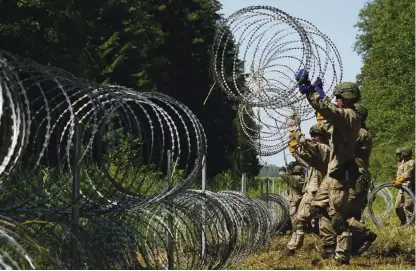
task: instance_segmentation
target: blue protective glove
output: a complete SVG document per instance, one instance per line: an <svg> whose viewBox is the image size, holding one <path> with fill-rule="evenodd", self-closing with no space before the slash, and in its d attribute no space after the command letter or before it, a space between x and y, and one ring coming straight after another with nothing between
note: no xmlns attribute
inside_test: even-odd
<svg viewBox="0 0 416 271"><path fill-rule="evenodd" d="M295 78L299 85L299 90L301 94L306 94L312 92L314 89L312 85L310 83L308 71L304 69L302 69L296 74Z"/></svg>
<svg viewBox="0 0 416 271"><path fill-rule="evenodd" d="M326 96L325 92L323 90L323 85L322 81L320 77L317 77L317 78L313 84L311 85L315 88L314 89L319 95L321 99L324 99Z"/></svg>
<svg viewBox="0 0 416 271"><path fill-rule="evenodd" d="M303 69L301 69L297 74L295 77L295 78L299 85L308 84L310 84L309 75L308 71Z"/></svg>
<svg viewBox="0 0 416 271"><path fill-rule="evenodd" d="M307 94L314 91L314 87L312 85L308 84L303 84L299 86L299 90L301 94Z"/></svg>

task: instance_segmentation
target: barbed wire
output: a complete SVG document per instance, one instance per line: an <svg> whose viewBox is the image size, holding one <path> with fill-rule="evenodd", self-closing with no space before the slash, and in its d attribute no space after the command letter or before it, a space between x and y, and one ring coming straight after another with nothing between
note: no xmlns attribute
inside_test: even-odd
<svg viewBox="0 0 416 271"><path fill-rule="evenodd" d="M219 28L215 38L212 53L212 68L215 82L217 82L230 99L237 101L240 105L238 114L242 128L252 147L256 149L261 156L270 156L278 153L287 147L288 137L285 133L287 117L295 114L303 121L310 119L314 116L314 111L303 96L297 90L297 83L294 79L297 72L302 68L308 69L311 78L321 77L324 83L324 90L331 98L333 89L342 79L343 68L341 58L337 49L333 42L313 24L305 20L294 17L277 8L268 6L251 6L239 10L231 14ZM261 129L252 128L246 123L249 119L257 124Z"/></svg>
<svg viewBox="0 0 416 271"><path fill-rule="evenodd" d="M155 92L139 92L118 85L98 84L76 77L61 69L49 67L0 51L0 123L1 135L0 154L1 164L0 171L1 181L0 212L2 224L0 235L3 239L0 263L2 268L107 269L157 269L166 268L185 269L219 269L239 262L266 243L269 236L280 231L287 218L287 208L282 201L274 198L262 199L251 199L242 194L230 191L214 192L188 189L200 174L207 147L206 136L198 119L186 106L166 95ZM79 196L75 192L75 179L79 182ZM172 167L168 166L168 150ZM74 219L76 211L80 218Z"/></svg>

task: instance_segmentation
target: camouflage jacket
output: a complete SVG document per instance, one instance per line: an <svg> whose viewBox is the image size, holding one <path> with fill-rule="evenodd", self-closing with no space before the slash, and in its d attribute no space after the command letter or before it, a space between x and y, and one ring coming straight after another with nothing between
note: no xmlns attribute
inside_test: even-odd
<svg viewBox="0 0 416 271"><path fill-rule="evenodd" d="M290 199L295 201L299 200L302 196L302 189L304 185L305 181L304 177L300 175L293 175L286 173L281 173L280 176L284 182L288 185L289 191L289 197Z"/></svg>
<svg viewBox="0 0 416 271"><path fill-rule="evenodd" d="M332 103L328 97L321 99L317 93L309 93L307 98L312 107L324 117L328 123L327 127L327 131L330 135L330 155L328 167L328 175L339 170L343 170L344 166L347 162L352 162L355 158L355 151L356 143L361 127L361 122L357 113L353 109L345 108L337 108L335 104Z"/></svg>
<svg viewBox="0 0 416 271"><path fill-rule="evenodd" d="M308 167L307 173L305 179L305 184L303 188L302 192L316 192L318 189L323 179L327 172L328 164L330 155L330 149L328 145L318 143L314 143L310 140L306 140L304 136L299 129L294 131L294 136L297 143L294 154L304 161Z"/></svg>
<svg viewBox="0 0 416 271"><path fill-rule="evenodd" d="M369 161L372 148L372 137L370 133L365 129L361 128L357 139L356 152L356 157L362 159L363 162L366 167L369 168Z"/></svg>
<svg viewBox="0 0 416 271"><path fill-rule="evenodd" d="M412 159L406 161L404 160L403 160L399 163L397 173L397 179L398 179L405 176L406 180L403 184L403 185L407 185L414 188L415 186L415 161Z"/></svg>

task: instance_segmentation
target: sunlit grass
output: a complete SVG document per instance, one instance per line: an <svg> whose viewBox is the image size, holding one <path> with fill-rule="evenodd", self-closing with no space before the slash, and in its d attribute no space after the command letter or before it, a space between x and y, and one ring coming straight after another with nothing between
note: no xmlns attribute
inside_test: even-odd
<svg viewBox="0 0 416 271"><path fill-rule="evenodd" d="M261 269L265 270L288 269L322 269L326 270L345 269L386 269L415 270L415 226L400 229L395 226L399 224L393 208L392 212L383 222L390 226L382 228L377 228L368 217L365 224L379 236L367 251L359 257L352 258L349 265L338 266L333 260L322 260L313 266L312 260L316 258L320 257L321 242L318 236L310 234L305 237L305 245L293 256L286 256L285 251L286 245L290 238L290 234L288 231L285 235L273 237L265 247L256 253L251 255L243 262L237 265L228 267L231 269ZM380 211L383 202L377 201L375 209Z"/></svg>

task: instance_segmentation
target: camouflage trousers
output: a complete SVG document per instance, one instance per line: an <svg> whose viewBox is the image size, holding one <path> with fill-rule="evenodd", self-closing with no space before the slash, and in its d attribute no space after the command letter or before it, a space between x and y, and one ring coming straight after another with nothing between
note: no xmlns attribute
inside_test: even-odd
<svg viewBox="0 0 416 271"><path fill-rule="evenodd" d="M314 198L315 192L306 192L303 196L296 214L295 221L296 225L293 230L291 238L287 245L287 249L292 250L300 249L303 245L306 225L311 222L313 218L310 209L311 203ZM320 236L324 245L333 245L337 242L335 241L336 236L333 231L332 226L328 218L324 217L324 218L319 220L319 228Z"/></svg>
<svg viewBox="0 0 416 271"><path fill-rule="evenodd" d="M367 203L368 189L361 193L357 193L354 188L350 188L349 195L349 204L350 208L347 221L348 225L350 228L353 237L352 242L352 247L355 251L364 240L367 231L369 231L365 225L360 221L361 219L362 213Z"/></svg>
<svg viewBox="0 0 416 271"><path fill-rule="evenodd" d="M298 195L294 195L290 198L289 203L289 213L291 221L292 227L292 229L295 228L296 222L296 216L300 203L302 199L302 196Z"/></svg>
<svg viewBox="0 0 416 271"><path fill-rule="evenodd" d="M396 197L395 206L396 213L400 220L401 224L405 224L407 220L409 220L413 214L414 210L414 206L413 201L410 195L402 190L400 190Z"/></svg>
<svg viewBox="0 0 416 271"><path fill-rule="evenodd" d="M338 221L338 224L347 224L346 218L348 217L349 209L349 187L344 180L339 180L327 175L323 180L313 200L312 200L311 205L319 206L327 210L328 218L322 217L320 220L320 228L324 228L323 239L331 243L336 237L336 242L335 259L349 261L351 255L352 239L352 232L347 228L345 228L335 236L333 235L336 231L333 221Z"/></svg>

